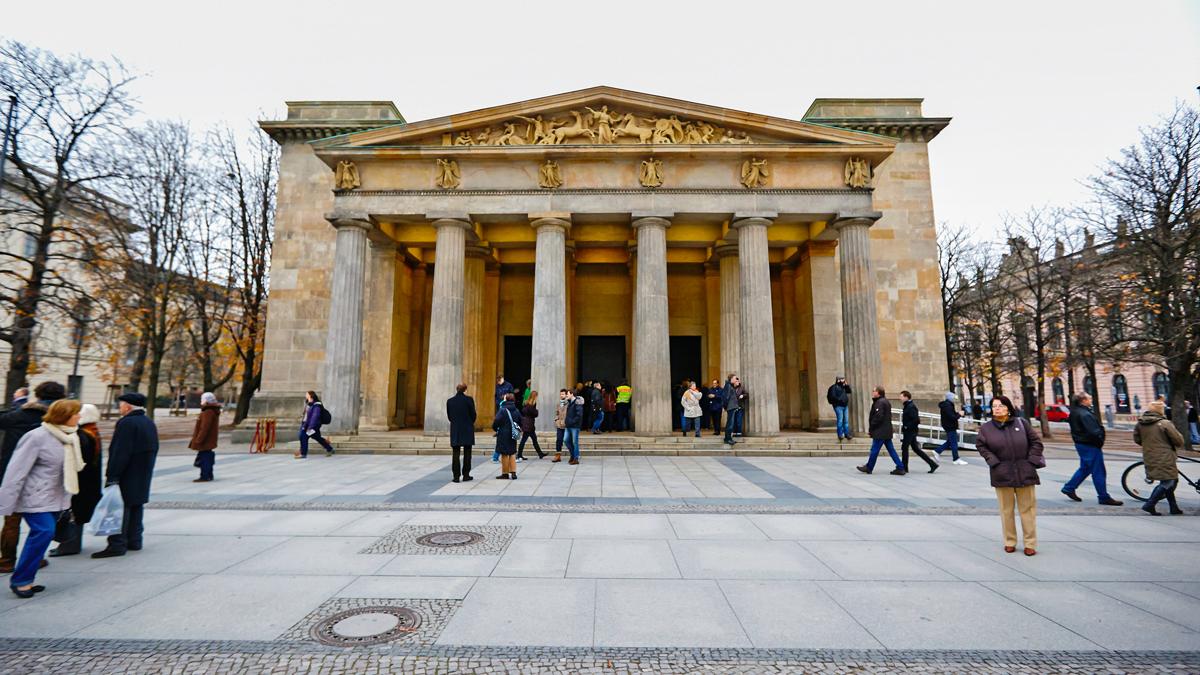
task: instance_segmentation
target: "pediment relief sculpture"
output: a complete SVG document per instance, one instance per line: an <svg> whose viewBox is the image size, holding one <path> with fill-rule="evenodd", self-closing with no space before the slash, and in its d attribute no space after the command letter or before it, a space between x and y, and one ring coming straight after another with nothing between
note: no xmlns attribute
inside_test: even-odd
<svg viewBox="0 0 1200 675"><path fill-rule="evenodd" d="M487 126L442 134L442 146L499 146L585 144L602 145L625 144L748 144L756 142L747 132L728 129L705 121L681 119L674 114L663 116L611 109L607 104L595 108L584 105L583 109L531 116L516 115L496 126Z"/></svg>
<svg viewBox="0 0 1200 675"><path fill-rule="evenodd" d="M340 161L335 170L335 189L342 190L351 190L360 187L361 183L358 170L353 162L345 161Z"/></svg>

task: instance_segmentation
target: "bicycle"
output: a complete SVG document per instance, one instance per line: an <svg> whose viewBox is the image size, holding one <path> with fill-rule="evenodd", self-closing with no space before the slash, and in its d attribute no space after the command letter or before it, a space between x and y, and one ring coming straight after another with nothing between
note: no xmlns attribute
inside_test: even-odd
<svg viewBox="0 0 1200 675"><path fill-rule="evenodd" d="M1122 486L1125 492L1132 498L1138 501L1147 501L1150 495L1159 482L1146 477L1143 469L1140 477L1130 477L1136 469L1143 467L1145 461L1138 461L1126 468L1122 475ZM1179 472L1179 479L1189 485L1200 494L1200 481L1194 481L1187 476L1180 467ZM1188 462L1195 464L1200 464L1200 460L1188 457L1178 456L1177 463Z"/></svg>

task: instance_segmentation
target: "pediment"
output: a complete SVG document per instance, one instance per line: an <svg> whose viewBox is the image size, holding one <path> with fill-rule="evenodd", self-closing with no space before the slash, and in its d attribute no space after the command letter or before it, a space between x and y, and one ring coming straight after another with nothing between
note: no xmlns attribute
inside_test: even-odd
<svg viewBox="0 0 1200 675"><path fill-rule="evenodd" d="M877 150L894 146L894 140L874 134L761 115L603 86L412 123L353 133L313 142L321 150L446 146L459 148L581 145L590 146L621 145L795 145L842 146L846 149Z"/></svg>

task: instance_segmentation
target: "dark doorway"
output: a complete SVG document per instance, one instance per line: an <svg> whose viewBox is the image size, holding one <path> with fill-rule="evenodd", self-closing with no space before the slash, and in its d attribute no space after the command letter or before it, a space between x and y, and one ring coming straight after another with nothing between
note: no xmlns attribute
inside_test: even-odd
<svg viewBox="0 0 1200 675"><path fill-rule="evenodd" d="M673 428L682 428L682 406L680 401L683 391L681 387L681 381L685 379L702 383L701 376L701 336L670 336L669 341L672 402L672 422Z"/></svg>
<svg viewBox="0 0 1200 675"><path fill-rule="evenodd" d="M580 382L591 380L607 381L613 386L617 386L627 377L625 341L625 336L579 336L577 348L577 377Z"/></svg>
<svg viewBox="0 0 1200 675"><path fill-rule="evenodd" d="M523 392L526 385L526 381L530 379L531 371L532 336L504 336L504 360L502 373L518 392ZM494 378L491 384L495 384Z"/></svg>

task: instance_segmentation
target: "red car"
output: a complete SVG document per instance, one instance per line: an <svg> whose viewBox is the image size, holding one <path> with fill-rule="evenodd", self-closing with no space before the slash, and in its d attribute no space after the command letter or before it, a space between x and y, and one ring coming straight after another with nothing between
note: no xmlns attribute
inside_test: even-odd
<svg viewBox="0 0 1200 675"><path fill-rule="evenodd" d="M1069 416L1069 410L1065 405L1059 404L1053 404L1047 407L1047 419L1051 422L1064 422L1068 420ZM1040 419L1040 408L1035 406L1034 419Z"/></svg>

